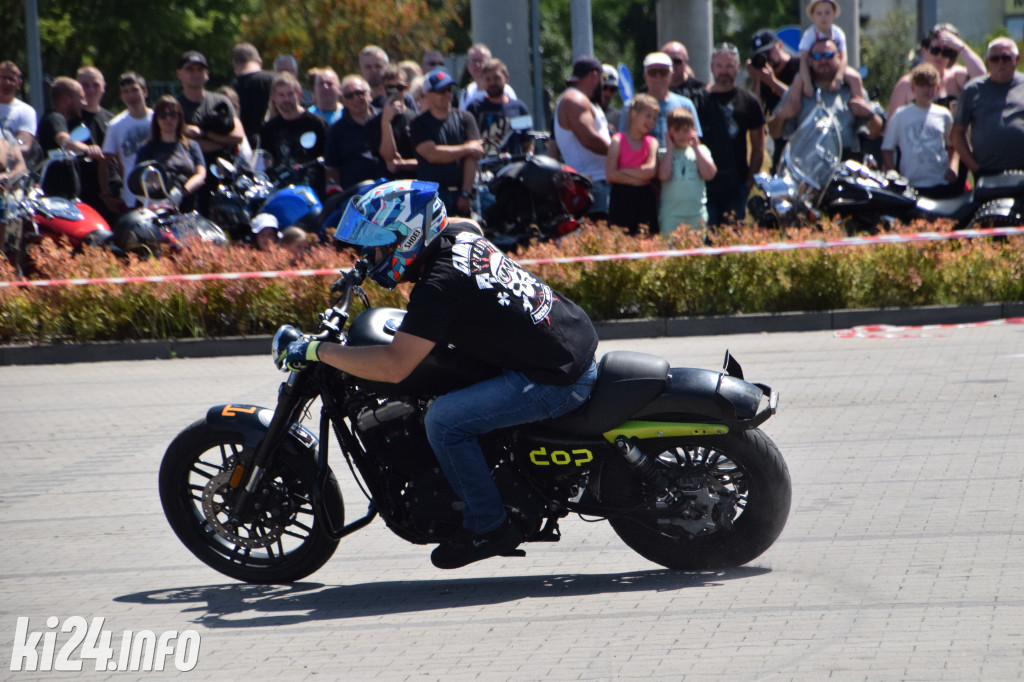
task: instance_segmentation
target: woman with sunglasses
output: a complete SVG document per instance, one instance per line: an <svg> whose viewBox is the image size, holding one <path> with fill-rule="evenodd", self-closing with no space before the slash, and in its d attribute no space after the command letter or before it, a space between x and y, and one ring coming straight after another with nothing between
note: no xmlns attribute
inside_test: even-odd
<svg viewBox="0 0 1024 682"><path fill-rule="evenodd" d="M985 74L985 62L959 36L957 29L951 24L937 24L921 42L921 60L934 66L940 73L939 87L936 93L935 103L954 111L955 104L968 80ZM914 100L909 71L895 85L890 98L887 115L890 119L896 110ZM957 64L959 60L963 60L963 65Z"/></svg>
<svg viewBox="0 0 1024 682"><path fill-rule="evenodd" d="M206 176L206 169L201 149L197 142L186 137L184 132L185 126L183 110L177 99L170 95L164 95L155 104L151 127L151 137L137 152L136 165L149 161L157 161L162 165L172 179L173 185L181 190L183 196L180 207L183 212L193 211L195 200L194 193L203 186Z"/></svg>

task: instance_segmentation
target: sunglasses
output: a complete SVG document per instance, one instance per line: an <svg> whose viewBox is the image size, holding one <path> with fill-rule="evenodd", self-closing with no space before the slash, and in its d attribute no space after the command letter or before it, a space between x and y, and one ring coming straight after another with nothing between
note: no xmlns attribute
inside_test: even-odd
<svg viewBox="0 0 1024 682"><path fill-rule="evenodd" d="M686 63L688 61L681 58L672 58L672 63L677 65Z"/></svg>
<svg viewBox="0 0 1024 682"><path fill-rule="evenodd" d="M392 90L401 92L406 90L408 86L405 84L395 83L393 84L384 84L385 89L389 91Z"/></svg>
<svg viewBox="0 0 1024 682"><path fill-rule="evenodd" d="M178 113L173 110L163 110L155 113L156 118L163 118L167 119L172 118L178 118Z"/></svg>
<svg viewBox="0 0 1024 682"><path fill-rule="evenodd" d="M360 89L361 90L357 90L345 92L342 93L342 97L346 99L350 99L367 96L368 92L369 91Z"/></svg>
<svg viewBox="0 0 1024 682"><path fill-rule="evenodd" d="M825 52L812 52L811 56L815 61L819 61L825 59L831 59L836 56L836 51L827 51Z"/></svg>
<svg viewBox="0 0 1024 682"><path fill-rule="evenodd" d="M606 92L615 92L618 90L617 86L611 85L604 85L602 89Z"/></svg>
<svg viewBox="0 0 1024 682"><path fill-rule="evenodd" d="M659 68L654 69L648 69L646 72L648 75L658 77L667 77L671 72L667 69Z"/></svg>
<svg viewBox="0 0 1024 682"><path fill-rule="evenodd" d="M938 45L933 45L929 47L929 52L933 55L941 55L947 58L957 58L960 54L951 48L944 48Z"/></svg>
<svg viewBox="0 0 1024 682"><path fill-rule="evenodd" d="M989 55L987 58L989 62L996 63L1001 62L1005 63L1009 63L1014 62L1015 56L1011 54L1000 54L998 55Z"/></svg>

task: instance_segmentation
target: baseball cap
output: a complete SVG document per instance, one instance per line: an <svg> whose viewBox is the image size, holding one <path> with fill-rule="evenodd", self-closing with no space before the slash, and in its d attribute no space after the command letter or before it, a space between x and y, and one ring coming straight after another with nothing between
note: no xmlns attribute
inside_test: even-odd
<svg viewBox="0 0 1024 682"><path fill-rule="evenodd" d="M426 75L423 85L423 92L429 92L437 91L454 84L454 80L446 70L438 68L431 71Z"/></svg>
<svg viewBox="0 0 1024 682"><path fill-rule="evenodd" d="M616 69L612 65L606 64L602 64L603 76L603 85L618 86L618 77Z"/></svg>
<svg viewBox="0 0 1024 682"><path fill-rule="evenodd" d="M777 41L777 37L774 31L767 29L761 29L754 33L751 40L752 55L756 55L767 52L772 48Z"/></svg>
<svg viewBox="0 0 1024 682"><path fill-rule="evenodd" d="M645 70L652 66L663 66L671 69L673 65L670 57L665 52L653 52L644 57L643 66Z"/></svg>
<svg viewBox="0 0 1024 682"><path fill-rule="evenodd" d="M273 215L269 213L259 213L251 220L251 229L254 234L258 233L265 229L272 229L277 230L279 227L278 219Z"/></svg>
<svg viewBox="0 0 1024 682"><path fill-rule="evenodd" d="M572 74L566 81L570 83L574 83L585 77L590 73L594 71L598 71L603 73L603 68L601 63L595 58L591 56L581 56L575 60L573 67Z"/></svg>
<svg viewBox="0 0 1024 682"><path fill-rule="evenodd" d="M178 68L181 68L191 63L197 63L208 69L209 67L206 58L199 51L191 50L183 53L179 61Z"/></svg>

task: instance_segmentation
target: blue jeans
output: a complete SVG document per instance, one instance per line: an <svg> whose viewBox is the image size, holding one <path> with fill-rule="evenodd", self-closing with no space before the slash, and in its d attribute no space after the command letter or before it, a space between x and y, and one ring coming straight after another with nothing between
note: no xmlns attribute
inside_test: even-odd
<svg viewBox="0 0 1024 682"><path fill-rule="evenodd" d="M727 220L739 222L745 218L746 212L746 203L749 191L745 183L741 183L729 196L718 197L714 199L709 195L707 203L708 219L707 223L709 227L717 226Z"/></svg>
<svg viewBox="0 0 1024 682"><path fill-rule="evenodd" d="M506 513L500 494L492 478L483 452L478 441L479 436L498 429L560 416L582 405L589 396L597 377L597 363L593 363L574 384L563 386L535 383L521 373L507 370L498 376L437 398L428 409L425 420L428 439L448 480L457 496L465 504L463 524L471 533L482 534L495 530L505 521Z"/></svg>
<svg viewBox="0 0 1024 682"><path fill-rule="evenodd" d="M593 198L593 203L588 213L591 215L596 214L602 218L607 216L609 209L609 203L611 187L605 180L593 180L592 183L591 193Z"/></svg>

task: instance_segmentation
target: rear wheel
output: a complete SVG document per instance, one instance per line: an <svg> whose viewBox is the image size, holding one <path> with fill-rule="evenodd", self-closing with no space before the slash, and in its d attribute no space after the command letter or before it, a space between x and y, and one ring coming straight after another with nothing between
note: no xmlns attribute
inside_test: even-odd
<svg viewBox="0 0 1024 682"><path fill-rule="evenodd" d="M227 576L250 583L286 583L301 579L318 570L334 553L338 541L329 537L316 517L312 504L312 492L316 477L315 462L287 440L268 466L258 490L254 492L250 513L237 524L232 522L232 489L229 482L237 464L248 464L253 454L237 434L217 431L200 419L182 432L170 444L161 464L159 486L162 506L172 528L184 545L203 562ZM332 510L332 518L342 519L342 501L332 474L324 491Z"/></svg>
<svg viewBox="0 0 1024 682"><path fill-rule="evenodd" d="M608 518L614 530L628 546L651 561L675 570L708 570L740 566L759 556L777 539L787 521L791 499L791 483L787 467L774 443L758 429L709 438L691 439L664 439L641 441L639 447L669 481L683 493L683 500L670 507L663 494L640 480L622 457L609 458L601 475L600 492L602 501L621 512Z"/></svg>

